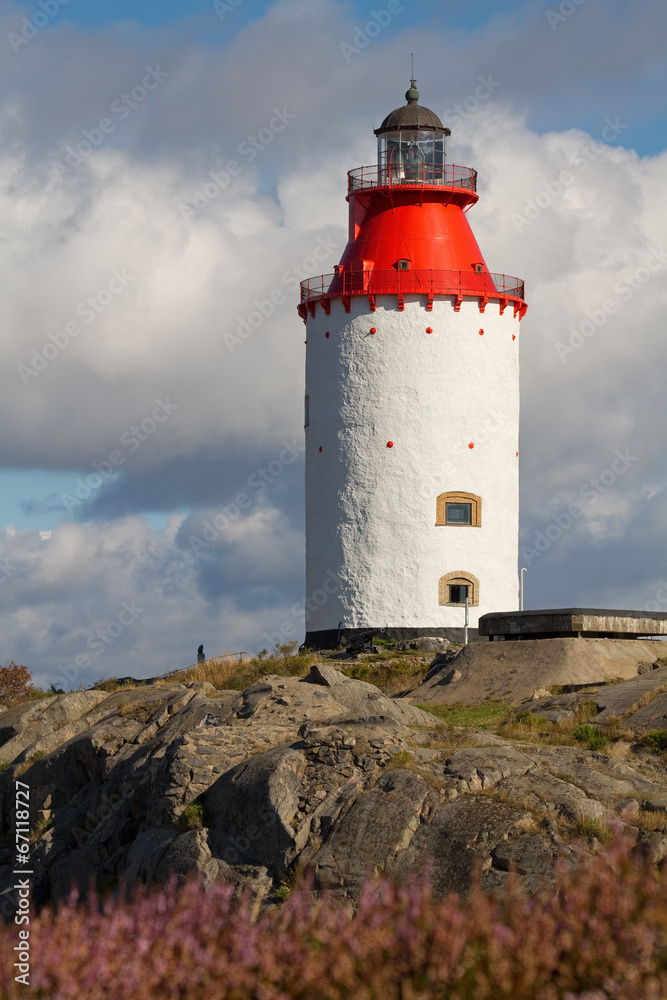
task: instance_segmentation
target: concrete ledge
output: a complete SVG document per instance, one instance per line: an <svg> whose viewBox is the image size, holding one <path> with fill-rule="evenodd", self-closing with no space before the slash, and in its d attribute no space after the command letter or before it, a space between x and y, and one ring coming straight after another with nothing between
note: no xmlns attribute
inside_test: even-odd
<svg viewBox="0 0 667 1000"><path fill-rule="evenodd" d="M569 637L574 638L595 638L636 639L648 636L667 636L667 612L650 613L642 611L608 610L571 608L559 609L486 614L479 619L479 634L494 640L509 640L555 638Z"/></svg>

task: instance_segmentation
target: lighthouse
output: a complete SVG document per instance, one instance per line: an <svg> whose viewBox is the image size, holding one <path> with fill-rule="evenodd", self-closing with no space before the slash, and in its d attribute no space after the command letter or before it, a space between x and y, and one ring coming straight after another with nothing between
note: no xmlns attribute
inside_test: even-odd
<svg viewBox="0 0 667 1000"><path fill-rule="evenodd" d="M466 217L478 199L476 170L447 162L446 140L450 133L434 112L421 105L413 79L404 105L390 113L377 130L377 163L348 172L349 240L335 272L302 281L299 312L306 325L305 437L306 441L306 645L314 649L332 647L342 631L347 636L369 629L386 629L389 637L408 639L426 635L462 637L467 603L471 629L484 613L518 608L519 327L526 308L522 280L489 270Z"/></svg>

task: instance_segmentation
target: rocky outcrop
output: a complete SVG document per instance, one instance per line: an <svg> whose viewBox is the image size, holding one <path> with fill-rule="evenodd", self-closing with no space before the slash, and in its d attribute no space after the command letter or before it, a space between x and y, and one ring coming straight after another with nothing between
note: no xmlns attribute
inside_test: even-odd
<svg viewBox="0 0 667 1000"><path fill-rule="evenodd" d="M406 697L414 703L434 702L444 704L481 702L486 698L502 698L515 705L529 698L537 691L553 687L579 687L597 685L616 680L627 680L652 670L653 664L663 652L664 644L648 640L625 640L601 638L554 638L513 641L472 643L463 648L455 658L448 655L441 661L435 660L424 682Z"/></svg>
<svg viewBox="0 0 667 1000"><path fill-rule="evenodd" d="M72 692L67 698L55 696L28 703L0 714L0 745L3 759L7 762L14 760L26 747L33 746L33 752L40 751L46 752L52 746L57 745L89 723L89 719L83 720L87 713L107 697L103 691Z"/></svg>
<svg viewBox="0 0 667 1000"><path fill-rule="evenodd" d="M578 706L584 703L596 709L590 720L598 726L613 722L622 723L624 729L632 733L641 733L647 730L667 730L667 667L656 662L652 669L624 682L589 688L560 695L533 698L526 708L532 713L554 721L567 718L573 718Z"/></svg>
<svg viewBox="0 0 667 1000"><path fill-rule="evenodd" d="M436 892L467 891L477 871L484 887L501 889L513 867L532 887L551 875L559 852L574 858L570 842L577 831L592 834L614 820L661 857L667 853L666 771L664 757L626 741L624 757L567 746L537 746L484 733L464 733L443 725L405 699L386 698L375 686L347 678L330 664L320 664L304 680L270 675L242 692L215 692L210 685L157 684L109 694L97 691L59 695L0 715L0 757L8 765L2 774L2 890L7 911L13 914L13 781L18 777L30 787L32 832L31 863L36 901L64 897L73 885L105 889L196 876L207 885L222 878L270 900L281 881L308 868L317 890L328 889L353 898L367 874L380 873L400 878L428 865ZM623 711L636 725L665 720L660 670L598 692L600 714ZM577 694L529 702L530 712L573 713ZM648 810L656 821L636 822Z"/></svg>

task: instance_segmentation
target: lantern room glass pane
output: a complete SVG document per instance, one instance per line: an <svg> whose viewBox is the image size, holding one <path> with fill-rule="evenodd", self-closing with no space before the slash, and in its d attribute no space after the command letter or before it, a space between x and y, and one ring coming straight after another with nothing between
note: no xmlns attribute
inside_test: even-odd
<svg viewBox="0 0 667 1000"><path fill-rule="evenodd" d="M442 184L445 180L445 137L443 133L426 130L411 130L402 129L382 134L378 138L378 163L379 171L384 183L425 183Z"/></svg>

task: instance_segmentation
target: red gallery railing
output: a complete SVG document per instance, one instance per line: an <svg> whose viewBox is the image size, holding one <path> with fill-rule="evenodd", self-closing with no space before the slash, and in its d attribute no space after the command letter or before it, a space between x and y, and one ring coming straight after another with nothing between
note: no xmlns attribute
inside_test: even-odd
<svg viewBox="0 0 667 1000"><path fill-rule="evenodd" d="M477 173L474 169L453 164L432 165L418 164L405 164L399 167L395 165L384 167L376 164L356 168L348 172L348 191L385 187L408 187L412 189L422 187L454 187L476 192Z"/></svg>
<svg viewBox="0 0 667 1000"><path fill-rule="evenodd" d="M312 277L301 282L301 303L336 296L375 294L408 294L481 296L494 299L503 298L524 301L524 282L517 277L491 273L486 271L480 273L456 270L401 270L393 269L346 271Z"/></svg>
<svg viewBox="0 0 667 1000"><path fill-rule="evenodd" d="M510 304L515 314L522 318L526 310L524 281L516 277L488 272L420 269L357 269L348 271L340 268L333 274L321 275L301 281L301 300L297 310L305 323L308 311L314 318L316 306L320 302L326 314L330 312L332 298L341 298L346 312L350 312L352 296L368 295L371 312L376 309L376 295L397 295L399 311L404 309L404 295L426 296L426 309L431 311L435 295L449 295L454 297L454 311L459 311L464 298L478 298L480 312L484 312L488 301L498 301L501 315Z"/></svg>

